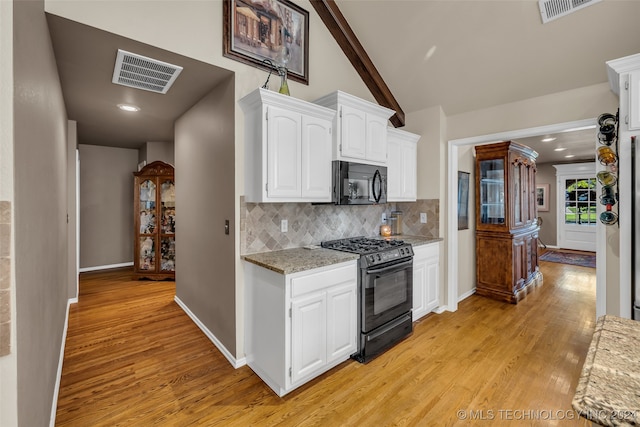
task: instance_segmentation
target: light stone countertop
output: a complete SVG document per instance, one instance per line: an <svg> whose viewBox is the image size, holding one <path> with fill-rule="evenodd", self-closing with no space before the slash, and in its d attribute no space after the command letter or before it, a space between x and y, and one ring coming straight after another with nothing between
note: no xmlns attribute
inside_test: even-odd
<svg viewBox="0 0 640 427"><path fill-rule="evenodd" d="M321 248L316 249L296 248L282 250L243 255L242 259L281 274L290 274L339 263L359 259L360 255L356 254Z"/></svg>
<svg viewBox="0 0 640 427"><path fill-rule="evenodd" d="M390 237L393 239L398 239L410 244L413 246L417 246L434 243L438 242L443 241L443 238L436 238L420 236L408 235L398 235Z"/></svg>
<svg viewBox="0 0 640 427"><path fill-rule="evenodd" d="M598 319L593 336L576 390L572 405L579 415L601 425L608 426L631 426L640 425L640 322L606 314Z"/></svg>
<svg viewBox="0 0 640 427"><path fill-rule="evenodd" d="M313 269L352 260L357 260L360 256L356 254L334 250L321 248L316 249L298 248L280 250L242 255L241 258L247 261L281 274L290 274ZM438 242L444 240L440 238L431 238L419 236L398 235L390 237L393 239L400 239L415 246ZM383 238L380 236L373 236L373 238Z"/></svg>

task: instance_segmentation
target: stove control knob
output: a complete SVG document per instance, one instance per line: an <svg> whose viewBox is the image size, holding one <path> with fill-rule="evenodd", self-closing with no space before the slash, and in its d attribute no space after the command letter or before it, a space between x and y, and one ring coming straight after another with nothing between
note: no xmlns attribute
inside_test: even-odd
<svg viewBox="0 0 640 427"><path fill-rule="evenodd" d="M373 264L375 261L375 256L373 255L370 256L370 260Z"/></svg>
<svg viewBox="0 0 640 427"><path fill-rule="evenodd" d="M377 254L377 258L379 262L382 258L381 255L382 254Z"/></svg>

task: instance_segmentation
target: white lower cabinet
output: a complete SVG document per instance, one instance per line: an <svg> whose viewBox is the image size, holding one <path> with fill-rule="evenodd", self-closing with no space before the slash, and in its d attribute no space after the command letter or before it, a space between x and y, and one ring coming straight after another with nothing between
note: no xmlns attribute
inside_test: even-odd
<svg viewBox="0 0 640 427"><path fill-rule="evenodd" d="M245 261L245 350L247 363L280 397L349 358L357 349L357 271L356 260L288 275L284 275Z"/></svg>
<svg viewBox="0 0 640 427"><path fill-rule="evenodd" d="M427 245L414 246L413 281L413 301L412 320L415 321L429 313L439 306L439 259L440 243L425 244Z"/></svg>

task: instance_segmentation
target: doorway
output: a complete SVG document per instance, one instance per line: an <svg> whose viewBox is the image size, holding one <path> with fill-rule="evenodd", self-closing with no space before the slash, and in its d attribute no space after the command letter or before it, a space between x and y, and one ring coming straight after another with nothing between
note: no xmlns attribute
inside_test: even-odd
<svg viewBox="0 0 640 427"><path fill-rule="evenodd" d="M597 216L596 212L597 202L595 168L595 163L581 163L561 165L553 165L556 170L557 182L557 240L559 248L596 252L596 232Z"/></svg>
<svg viewBox="0 0 640 427"><path fill-rule="evenodd" d="M456 311L458 307L459 292L458 287L459 256L458 251L460 247L467 247L475 242L460 241L457 226L457 176L459 156L459 150L475 145L480 144L543 135L550 133L566 132L572 130L582 129L589 127L595 128L596 122L595 118L531 128L514 131L510 131L474 137L463 138L449 141L447 157L447 198L446 202L447 226L445 237L447 244L447 266L446 271L447 277L446 292L447 296L445 302L448 311ZM605 274L606 268L596 268L596 315L599 316L605 313L606 293ZM597 244L606 238L601 227L596 232L596 251L598 267L604 267L605 259L604 244Z"/></svg>

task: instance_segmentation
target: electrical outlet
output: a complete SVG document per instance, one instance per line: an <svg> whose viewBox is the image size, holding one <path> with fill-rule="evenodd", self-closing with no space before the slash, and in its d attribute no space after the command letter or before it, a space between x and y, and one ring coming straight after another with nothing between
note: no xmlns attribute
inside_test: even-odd
<svg viewBox="0 0 640 427"><path fill-rule="evenodd" d="M428 223L427 222L427 214L423 212L421 213L420 214L420 222L424 224Z"/></svg>
<svg viewBox="0 0 640 427"><path fill-rule="evenodd" d="M286 233L288 230L288 221L287 219L283 219L282 221L281 219L281 232Z"/></svg>
<svg viewBox="0 0 640 427"><path fill-rule="evenodd" d="M387 216L386 213L382 213L381 218L381 222L382 224L386 224L387 220Z"/></svg>

